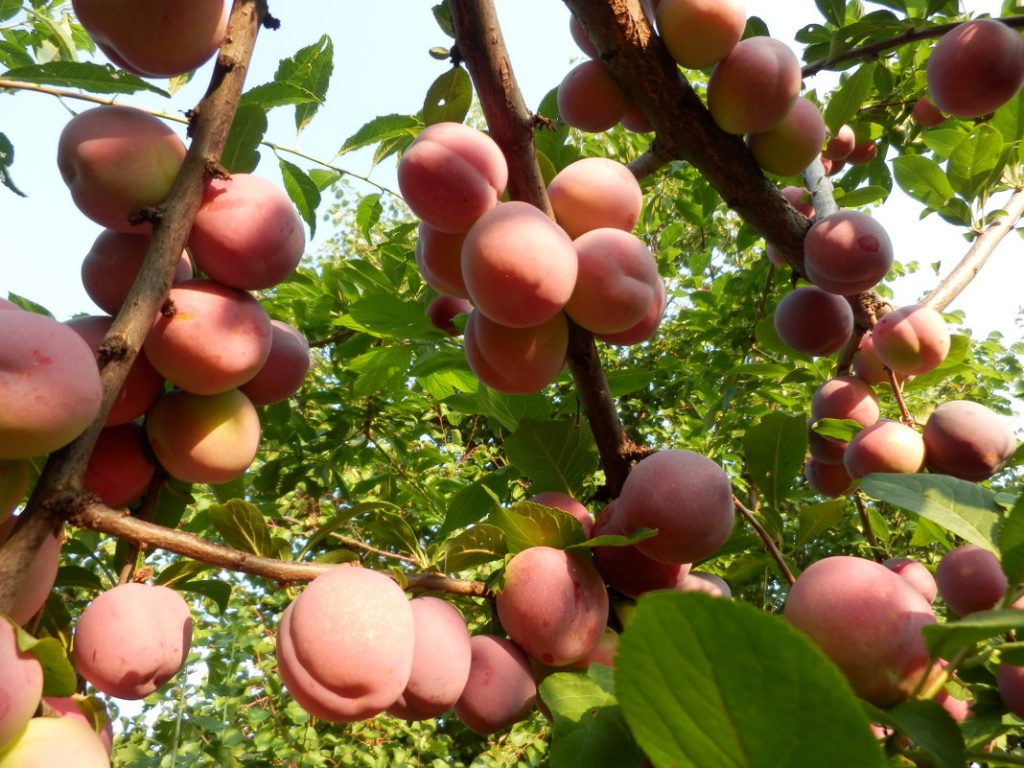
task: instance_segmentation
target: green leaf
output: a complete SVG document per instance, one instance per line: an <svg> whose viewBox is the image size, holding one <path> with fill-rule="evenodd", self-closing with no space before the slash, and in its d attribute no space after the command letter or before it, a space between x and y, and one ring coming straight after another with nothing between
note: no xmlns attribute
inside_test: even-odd
<svg viewBox="0 0 1024 768"><path fill-rule="evenodd" d="M380 193L371 193L361 198L357 207L356 214L356 223L360 232L368 244L372 244L371 232L373 228L379 221L383 212L383 206L380 200Z"/></svg>
<svg viewBox="0 0 1024 768"><path fill-rule="evenodd" d="M275 556L276 550L264 516L260 509L251 503L236 499L222 504L212 504L208 511L212 523L227 545L244 552L267 556Z"/></svg>
<svg viewBox="0 0 1024 768"><path fill-rule="evenodd" d="M259 148L268 127L267 116L264 110L257 104L241 105L236 112L222 154L221 163L230 173L251 173L257 166L260 160Z"/></svg>
<svg viewBox="0 0 1024 768"><path fill-rule="evenodd" d="M532 480L531 490L537 493L550 490L562 491L575 497L582 488L584 483L596 469L598 461L597 450L588 427L572 419L553 421L537 421L530 419L522 419L515 431L505 439L504 447L510 463Z"/></svg>
<svg viewBox="0 0 1024 768"><path fill-rule="evenodd" d="M1007 146L1017 144L1017 156L1020 162L1024 162L1024 88L1016 96L997 110L990 122L991 126L999 132Z"/></svg>
<svg viewBox="0 0 1024 768"><path fill-rule="evenodd" d="M815 421L812 428L815 433L821 434L822 436L845 442L852 440L864 427L857 421L850 419L843 419L823 418Z"/></svg>
<svg viewBox="0 0 1024 768"><path fill-rule="evenodd" d="M475 482L463 488L452 497L449 503L445 520L441 528L440 534L445 534L480 521L499 508L500 499L507 497L510 484L516 479L517 474L509 468L502 468L484 476Z"/></svg>
<svg viewBox="0 0 1024 768"><path fill-rule="evenodd" d="M185 559L181 559L174 562L161 570L155 580L157 584L170 587L193 580L195 576L215 568L215 566L197 561Z"/></svg>
<svg viewBox="0 0 1024 768"><path fill-rule="evenodd" d="M22 197L27 197L15 184L10 174L9 169L13 163L14 159L14 148L8 137L4 134L0 132L0 182L12 192Z"/></svg>
<svg viewBox="0 0 1024 768"><path fill-rule="evenodd" d="M553 721L550 758L551 768L590 768L594 766L615 766L619 768L631 768L640 764L644 757L630 734L613 693L612 669L595 664L586 672L560 672L547 676L539 686L541 695L551 714Z"/></svg>
<svg viewBox="0 0 1024 768"><path fill-rule="evenodd" d="M996 528L1000 521L1000 509L992 491L975 483L944 475L917 474L874 473L859 480L860 487L870 496L926 518L971 543L995 552L994 538Z"/></svg>
<svg viewBox="0 0 1024 768"><path fill-rule="evenodd" d="M215 580L200 580L196 581L189 581L178 584L175 588L180 591L197 594L210 600L215 604L222 615L227 610L230 598L231 585L225 581Z"/></svg>
<svg viewBox="0 0 1024 768"><path fill-rule="evenodd" d="M319 190L323 191L336 183L342 176L340 172L333 169L324 169L316 168L310 170L309 175Z"/></svg>
<svg viewBox="0 0 1024 768"><path fill-rule="evenodd" d="M826 531L835 528L846 514L846 502L842 499L835 499L820 503L802 507L799 513L799 526L796 538L795 545L799 549Z"/></svg>
<svg viewBox="0 0 1024 768"><path fill-rule="evenodd" d="M22 6L21 0L0 0L0 22L9 20L18 13Z"/></svg>
<svg viewBox="0 0 1024 768"><path fill-rule="evenodd" d="M871 60L859 67L855 73L843 80L839 87L832 95L823 113L826 124L834 136L840 127L853 119L869 94L877 63ZM833 4L840 6L836 10L844 9L846 3L839 1L831 0ZM832 22L841 25L842 21Z"/></svg>
<svg viewBox="0 0 1024 768"><path fill-rule="evenodd" d="M97 592L103 591L105 587L99 577L91 570L76 565L63 565L58 568L55 586L78 587Z"/></svg>
<svg viewBox="0 0 1024 768"><path fill-rule="evenodd" d="M560 510L556 510L531 502L520 502L508 508L498 507L488 516L487 522L501 529L504 533L508 553L514 554L533 546L547 546L557 548L563 548L583 542L585 538L579 521L570 515Z"/></svg>
<svg viewBox="0 0 1024 768"><path fill-rule="evenodd" d="M815 4L827 22L838 27L843 25L845 19L846 5L845 0L815 0Z"/></svg>
<svg viewBox="0 0 1024 768"><path fill-rule="evenodd" d="M864 206L887 198L889 194L889 190L882 186L876 185L868 185L854 190L837 197L837 201L845 208L850 208Z"/></svg>
<svg viewBox="0 0 1024 768"><path fill-rule="evenodd" d="M662 591L645 594L621 639L616 657L615 682L620 705L637 742L655 766L681 768L803 768L810 765L837 768L882 768L883 756L869 730L868 721L845 677L806 637L780 617L768 615L748 605L715 599L701 594Z"/></svg>
<svg viewBox="0 0 1024 768"><path fill-rule="evenodd" d="M947 168L948 179L957 193L969 203L979 196L994 176L998 177L1002 164L1003 138L999 131L989 125L982 123L977 126L974 135L966 138L957 145L950 157Z"/></svg>
<svg viewBox="0 0 1024 768"><path fill-rule="evenodd" d="M367 501L348 506L342 506L336 507L336 513L323 525L318 528L300 551L297 559L302 560L306 555L340 528L349 524L353 517L377 510L383 510L390 511L395 509L394 505L387 502L375 501Z"/></svg>
<svg viewBox="0 0 1024 768"><path fill-rule="evenodd" d="M317 219L316 212L321 200L320 190L310 177L298 166L282 159L279 163L285 189L303 219L309 227L311 240L315 235Z"/></svg>
<svg viewBox="0 0 1024 768"><path fill-rule="evenodd" d="M44 677L42 695L61 697L73 695L77 689L77 675L67 656L64 647L59 640L53 637L35 638L6 616L0 615L0 621L6 620L11 624L15 631L18 650L33 655L41 665Z"/></svg>
<svg viewBox="0 0 1024 768"><path fill-rule="evenodd" d="M63 61L55 61L48 63L10 69L1 76L7 79L30 83L82 89L94 93L116 93L129 94L146 91L169 97L168 93L137 76L116 69L111 66L85 62Z"/></svg>
<svg viewBox="0 0 1024 768"><path fill-rule="evenodd" d="M930 207L938 209L944 205L955 193L954 189L938 164L932 159L918 155L901 155L893 159L893 167L897 183L908 195Z"/></svg>
<svg viewBox="0 0 1024 768"><path fill-rule="evenodd" d="M936 768L962 768L967 763L963 736L957 724L943 707L933 701L911 699L885 711L885 724L894 725L912 741L920 749L924 750L933 758Z"/></svg>
<svg viewBox="0 0 1024 768"><path fill-rule="evenodd" d="M1024 611L1013 609L1000 609L973 613L954 622L926 626L922 628L926 644L932 656L950 658L959 650L991 638L1000 636L1007 632L1024 630Z"/></svg>
<svg viewBox="0 0 1024 768"><path fill-rule="evenodd" d="M296 130L300 132L314 116L325 99L333 70L333 44L329 36L323 35L317 42L299 50L292 57L280 60L273 82L293 84L312 95L312 99L296 104L295 115Z"/></svg>
<svg viewBox="0 0 1024 768"><path fill-rule="evenodd" d="M432 7L432 13L438 25L444 33L450 37L455 38L455 33L448 6L446 2L440 2Z"/></svg>
<svg viewBox="0 0 1024 768"><path fill-rule="evenodd" d="M948 159L955 148L967 135L962 127L947 128L943 127L928 130L923 133L921 137L926 146L934 152L939 159Z"/></svg>
<svg viewBox="0 0 1024 768"><path fill-rule="evenodd" d="M998 529L998 542L1002 567L1010 583L1016 584L1024 580L1024 493L1018 499Z"/></svg>
<svg viewBox="0 0 1024 768"><path fill-rule="evenodd" d="M424 119L427 125L448 121L462 123L468 113L472 100L472 84L469 74L460 66L456 66L439 76L430 86L425 97L423 108Z"/></svg>
<svg viewBox="0 0 1024 768"><path fill-rule="evenodd" d="M496 525L480 524L466 529L445 542L439 559L440 569L447 573L455 573L489 563L504 557L508 552L504 532Z"/></svg>
<svg viewBox="0 0 1024 768"><path fill-rule="evenodd" d="M389 139L402 138L410 143L423 128L423 123L419 118L410 115L390 114L376 117L366 123L353 134L347 138L337 153L341 155Z"/></svg>
<svg viewBox="0 0 1024 768"><path fill-rule="evenodd" d="M776 411L768 414L757 424L749 428L744 437L744 450L748 472L754 484L759 488L768 504L775 508L787 497L797 476L802 468L807 447L807 434L805 416L792 416Z"/></svg>
<svg viewBox="0 0 1024 768"><path fill-rule="evenodd" d="M257 106L265 111L281 106L298 104L319 103L323 100L306 88L296 83L275 81L257 86L243 93L239 102L240 106Z"/></svg>
<svg viewBox="0 0 1024 768"><path fill-rule="evenodd" d="M393 294L369 292L348 307L352 323L344 318L342 324L373 335L388 338L407 338L413 336L420 336L431 326L422 306L419 302L407 300Z"/></svg>

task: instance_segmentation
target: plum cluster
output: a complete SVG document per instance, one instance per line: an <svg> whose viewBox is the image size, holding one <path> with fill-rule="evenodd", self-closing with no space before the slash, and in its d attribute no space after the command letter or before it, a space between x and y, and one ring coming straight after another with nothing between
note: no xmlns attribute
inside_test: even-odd
<svg viewBox="0 0 1024 768"><path fill-rule="evenodd" d="M631 231L638 221L642 204L640 185L625 166L605 158L586 158L569 165L551 180L548 191L556 222L535 207L519 201L500 202L509 175L505 159L497 144L484 134L462 124L440 123L427 127L406 151L398 167L398 182L405 201L420 220L415 260L425 281L442 295L430 306L430 316L438 327L455 334L454 315L468 311L464 342L467 362L482 382L505 393L537 392L556 378L563 366L568 347L569 318L610 344L633 344L648 339L657 329L664 309L665 291L653 254Z"/></svg>

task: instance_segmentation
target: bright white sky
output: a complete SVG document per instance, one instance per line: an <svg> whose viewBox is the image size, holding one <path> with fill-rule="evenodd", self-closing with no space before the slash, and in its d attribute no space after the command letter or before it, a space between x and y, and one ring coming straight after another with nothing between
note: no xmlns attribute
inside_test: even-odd
<svg viewBox="0 0 1024 768"><path fill-rule="evenodd" d="M299 146L314 157L331 158L346 138L368 119L379 114L416 112L430 82L448 66L427 56L428 47L449 44L429 15L430 2L416 3L400 0L353 4L295 0L274 5L283 28L261 34L249 83L254 85L270 78L278 60L327 33L334 39L336 68L326 107L302 135L296 138L289 109L281 108L273 118L269 137L284 146ZM79 264L100 229L75 210L54 164L57 138L70 113L53 97L28 93L0 94L0 126L16 147L13 177L29 198L21 199L0 188L0 222L4 223L0 252L0 296L12 291L36 300L64 319L76 313L97 311L80 286ZM567 32L568 10L556 0L496 0L514 68L528 104L533 106L557 83L580 55ZM1020 286L1024 284L1024 244L1015 236L1006 240L979 278L950 309L964 308L978 336L997 328L1017 339L1022 333L1013 327L1022 303ZM941 260L943 275L968 247L958 231L933 216L919 223L917 205L895 196L874 214L882 220L896 243L897 258L927 264ZM748 13L765 18L773 34L789 43L800 25L821 20L812 1L748 0ZM194 85L179 94L169 106L156 99L145 105L180 113L196 102L208 78L210 64L198 71ZM929 275L901 280L894 287L897 303L911 303L922 295L935 280ZM366 155L343 157L341 164L362 175L371 172ZM966 2L971 11L997 13L999 2ZM276 160L266 153L260 171L277 180ZM389 185L393 177L393 164L388 162L372 176ZM827 73L811 80L807 86L828 89ZM66 107L79 111L88 105L70 100ZM140 103L133 96L126 103Z"/></svg>

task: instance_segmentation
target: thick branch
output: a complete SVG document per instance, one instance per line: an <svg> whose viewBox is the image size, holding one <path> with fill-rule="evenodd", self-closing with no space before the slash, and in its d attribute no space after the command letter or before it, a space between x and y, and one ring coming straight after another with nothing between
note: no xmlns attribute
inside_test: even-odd
<svg viewBox="0 0 1024 768"><path fill-rule="evenodd" d="M1012 194L1004 208L1006 213L984 230L976 239L959 263L928 295L922 303L938 311L945 309L969 284L984 265L991 254L1006 235L1012 231L1024 215L1024 189L1018 189Z"/></svg>
<svg viewBox="0 0 1024 768"><path fill-rule="evenodd" d="M0 614L9 611L28 566L46 535L56 529L75 507L66 503L67 493L77 491L90 454L110 408L171 285L172 276L201 201L205 176L218 162L233 119L265 7L261 0L235 0L228 27L207 94L194 111L190 134L194 137L183 165L153 227L153 237L139 276L102 344L99 357L104 396L99 415L85 432L70 444L51 455L27 507L10 539L0 549Z"/></svg>
<svg viewBox="0 0 1024 768"><path fill-rule="evenodd" d="M308 581L337 565L322 563L306 563L285 561L247 553L208 541L191 533L154 524L111 509L97 503L79 503L71 522L78 526L113 535L120 539L140 546L155 547L215 566L267 578L286 583ZM488 591L482 582L449 578L440 574L421 574L411 573L402 575L409 589L440 590L454 594L486 598Z"/></svg>

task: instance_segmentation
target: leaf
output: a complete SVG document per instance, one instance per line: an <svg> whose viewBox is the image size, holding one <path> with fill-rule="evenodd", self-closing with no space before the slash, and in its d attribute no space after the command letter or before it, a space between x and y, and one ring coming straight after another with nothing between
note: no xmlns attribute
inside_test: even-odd
<svg viewBox="0 0 1024 768"><path fill-rule="evenodd" d="M423 108L424 119L427 125L448 121L462 123L468 113L472 100L472 84L469 74L460 66L456 66L438 77L430 86L425 97Z"/></svg>
<svg viewBox="0 0 1024 768"><path fill-rule="evenodd" d="M998 539L1001 565L1011 584L1016 584L1024 580L1024 493L1018 499L998 529Z"/></svg>
<svg viewBox="0 0 1024 768"><path fill-rule="evenodd" d="M550 759L551 768L588 768L601 765L629 768L640 765L644 757L630 734L613 693L612 670L596 663L586 672L560 672L547 676L539 686L541 695L553 719Z"/></svg>
<svg viewBox="0 0 1024 768"><path fill-rule="evenodd" d="M439 561L441 570L447 573L456 573L501 559L508 553L504 532L498 526L487 524L479 524L469 528L445 542Z"/></svg>
<svg viewBox="0 0 1024 768"><path fill-rule="evenodd" d="M323 100L306 88L296 83L275 81L257 86L243 93L239 102L240 106L256 106L265 111L280 106L298 104L319 103Z"/></svg>
<svg viewBox="0 0 1024 768"><path fill-rule="evenodd" d="M21 0L0 0L0 22L9 20L15 16L21 8L22 4Z"/></svg>
<svg viewBox="0 0 1024 768"><path fill-rule="evenodd" d="M846 442L852 440L859 432L863 430L863 426L857 421L850 419L843 419L823 418L815 421L812 428L814 432L826 437Z"/></svg>
<svg viewBox="0 0 1024 768"><path fill-rule="evenodd" d="M503 530L508 553L514 554L533 546L546 546L563 549L571 545L583 542L585 538L579 521L570 515L560 510L556 510L531 502L520 502L509 508L498 507L487 517L487 522Z"/></svg>
<svg viewBox="0 0 1024 768"><path fill-rule="evenodd" d="M532 481L531 490L535 492L554 490L577 496L587 478L596 470L598 461L597 450L589 428L572 419L553 421L536 421L532 419L522 419L514 432L505 439L504 448L510 463Z"/></svg>
<svg viewBox="0 0 1024 768"><path fill-rule="evenodd" d="M230 173L251 173L257 166L260 160L259 148L268 127L267 115L259 105L249 104L240 106L236 112L229 132L221 158L221 163Z"/></svg>
<svg viewBox="0 0 1024 768"><path fill-rule="evenodd" d="M944 708L933 701L911 699L885 711L883 723L893 725L912 740L917 747L925 751L933 758L936 768L962 768L967 762L963 736L957 724Z"/></svg>
<svg viewBox="0 0 1024 768"><path fill-rule="evenodd" d="M8 137L4 134L0 132L0 182L11 191L19 196L23 197L27 197L15 184L10 174L9 169L13 163L14 159L14 148Z"/></svg>
<svg viewBox="0 0 1024 768"><path fill-rule="evenodd" d="M8 621L15 630L16 642L19 651L32 654L39 662L43 672L43 695L61 697L73 695L77 689L77 675L60 641L53 637L37 639L23 629L8 617L0 615L0 621Z"/></svg>
<svg viewBox="0 0 1024 768"><path fill-rule="evenodd" d="M299 167L287 161L280 159L279 164L285 189L303 219L309 227L311 240L315 235L316 229L316 212L321 200L320 190L310 177Z"/></svg>
<svg viewBox="0 0 1024 768"><path fill-rule="evenodd" d="M839 128L853 119L864 102L870 90L877 64L873 61L869 61L859 67L855 73L843 80L839 87L832 95L823 113L826 123L834 136ZM838 2L839 10L844 10L845 2ZM842 25L842 16L839 22L832 22L838 25Z"/></svg>
<svg viewBox="0 0 1024 768"><path fill-rule="evenodd" d="M779 616L771 616L745 604L723 601L698 593L651 592L641 597L635 614L621 637L616 657L615 684L621 708L636 740L655 766L681 768L803 768L808 765L834 768L882 768L883 756L871 735L865 715L844 676L808 639Z"/></svg>
<svg viewBox="0 0 1024 768"><path fill-rule="evenodd" d="M192 580L196 576L216 567L209 564L192 560L182 559L174 562L162 569L155 579L156 584L171 587Z"/></svg>
<svg viewBox="0 0 1024 768"><path fill-rule="evenodd" d="M118 70L111 66L85 62L63 61L54 61L48 63L10 69L1 76L7 79L43 85L77 88L94 93L115 93L130 94L142 91L148 91L169 98L168 93L137 76Z"/></svg>
<svg viewBox="0 0 1024 768"><path fill-rule="evenodd" d="M1007 145L1017 144L1017 155L1020 162L1024 162L1024 89L1018 91L1018 95L1006 103L996 111L990 123L992 127L998 131Z"/></svg>
<svg viewBox="0 0 1024 768"><path fill-rule="evenodd" d="M450 37L455 38L454 28L447 3L442 1L432 7L432 13L438 25L444 33Z"/></svg>
<svg viewBox="0 0 1024 768"><path fill-rule="evenodd" d="M452 497L440 533L444 534L475 523L483 519L499 507L500 499L507 496L510 483L516 479L517 474L509 468L502 468L484 476L475 482L463 488Z"/></svg>
<svg viewBox="0 0 1024 768"><path fill-rule="evenodd" d="M338 507L336 513L323 525L318 528L300 551L297 559L301 560L339 528L345 526L356 516L376 510L394 510L395 506L387 502L369 501L357 503L351 506Z"/></svg>
<svg viewBox="0 0 1024 768"><path fill-rule="evenodd" d="M932 159L918 155L901 155L893 159L893 167L897 183L909 196L933 208L940 209L955 193L954 189L938 164Z"/></svg>
<svg viewBox="0 0 1024 768"><path fill-rule="evenodd" d="M181 591L196 594L209 599L217 606L218 610L222 615L227 610L230 598L231 585L225 581L215 580L199 580L197 581L189 581L178 584L175 588Z"/></svg>
<svg viewBox="0 0 1024 768"><path fill-rule="evenodd" d="M1000 510L993 492L975 483L944 475L923 474L874 473L860 479L859 486L870 496L926 518L971 543L995 552L994 537L996 528L1000 521Z"/></svg>
<svg viewBox="0 0 1024 768"><path fill-rule="evenodd" d="M372 244L371 233L372 228L378 223L383 212L383 206L380 200L380 193L373 193L365 196L360 199L356 212L356 223L360 232L368 244Z"/></svg>
<svg viewBox="0 0 1024 768"><path fill-rule="evenodd" d="M836 26L842 26L845 19L845 10L846 4L845 0L815 0L815 4L827 22Z"/></svg>
<svg viewBox="0 0 1024 768"><path fill-rule="evenodd" d="M889 190L882 186L874 185L861 187L837 197L837 202L840 202L842 207L849 208L864 206L887 198L889 194Z"/></svg>
<svg viewBox="0 0 1024 768"><path fill-rule="evenodd" d="M270 532L263 514L259 508L250 503L237 499L221 504L212 504L208 511L212 523L227 545L244 552L266 556L275 556L275 549Z"/></svg>
<svg viewBox="0 0 1024 768"><path fill-rule="evenodd" d="M972 613L956 621L926 626L922 628L926 644L932 656L951 658L958 650L1011 631L1024 629L1024 611L1016 609L999 609Z"/></svg>
<svg viewBox="0 0 1024 768"><path fill-rule="evenodd" d="M749 428L744 437L744 452L748 471L754 484L759 488L770 506L776 507L787 497L795 479L802 468L807 447L807 433L805 416L792 416L776 411L768 414L757 424Z"/></svg>
<svg viewBox="0 0 1024 768"><path fill-rule="evenodd" d="M846 514L846 502L842 499L836 499L803 507L799 514L799 526L795 543L796 548L800 548L826 531L836 527Z"/></svg>
<svg viewBox="0 0 1024 768"><path fill-rule="evenodd" d="M993 176L997 176L1002 167L1001 159L1003 147L1003 138L999 131L989 125L982 123L977 126L974 134L962 140L956 147L950 156L947 168L948 179L958 194L968 202L972 201L980 195Z"/></svg>
<svg viewBox="0 0 1024 768"><path fill-rule="evenodd" d="M611 534L602 534L578 543L570 545L565 549L580 549L610 546L614 547L631 546L638 542L651 538L657 534L656 529L644 528L639 528L627 535Z"/></svg>
<svg viewBox="0 0 1024 768"><path fill-rule="evenodd" d="M390 114L376 117L366 123L353 134L347 138L337 153L341 155L382 141L401 137L411 141L423 129L423 123L419 118L410 115Z"/></svg>
<svg viewBox="0 0 1024 768"><path fill-rule="evenodd" d="M78 587L97 592L104 591L104 584L94 572L81 566L69 565L63 565L58 568L55 585L67 587Z"/></svg>
<svg viewBox="0 0 1024 768"><path fill-rule="evenodd" d="M329 36L323 35L317 42L299 50L292 57L280 60L273 82L291 84L299 87L313 96L313 99L296 104L295 113L295 128L300 133L314 116L325 99L333 70L333 44Z"/></svg>

